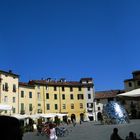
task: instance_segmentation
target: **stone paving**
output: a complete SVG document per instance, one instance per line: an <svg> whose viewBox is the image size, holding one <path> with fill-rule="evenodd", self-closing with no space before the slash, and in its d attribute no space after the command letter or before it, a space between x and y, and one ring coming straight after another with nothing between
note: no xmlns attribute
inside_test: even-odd
<svg viewBox="0 0 140 140"><path fill-rule="evenodd" d="M71 126L67 126L69 130L72 130L67 136L63 137L59 137L58 140L110 140L110 134L111 134L114 127L117 127L119 130L119 134L124 140L127 135L128 135L129 131L132 131L136 133L138 138L140 138L139 133L140 135L140 120L130 120L132 121L128 124L112 125L102 125L98 122L99 123L91 122L84 122L81 124L77 124L74 128L71 124ZM23 140L47 140L49 139L45 136L38 136L37 137L36 132L32 132L34 133L28 133L24 134Z"/></svg>

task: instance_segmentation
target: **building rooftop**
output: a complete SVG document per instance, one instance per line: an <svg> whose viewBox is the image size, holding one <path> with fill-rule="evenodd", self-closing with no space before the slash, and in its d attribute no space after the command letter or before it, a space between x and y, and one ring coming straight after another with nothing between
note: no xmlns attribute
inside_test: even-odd
<svg viewBox="0 0 140 140"><path fill-rule="evenodd" d="M33 87L35 86L33 85L28 84L30 83L20 82L19 82L19 86L28 87L34 88Z"/></svg>
<svg viewBox="0 0 140 140"><path fill-rule="evenodd" d="M125 92L123 90L110 90L106 91L101 91L95 92L95 99L102 99L113 98L117 96L115 95Z"/></svg>
<svg viewBox="0 0 140 140"><path fill-rule="evenodd" d="M74 86L79 87L79 86L83 87L85 86L88 87L86 86L91 87L93 86L93 83L83 83L76 81L69 81L63 80L65 81L57 80L59 81L53 80L48 80L50 81L46 80L31 80L30 79L29 84L37 84L41 85L56 86L69 86L67 87Z"/></svg>
<svg viewBox="0 0 140 140"><path fill-rule="evenodd" d="M0 69L0 74L11 75L9 76L19 77L19 75L13 73L12 70L7 71L9 72L1 70Z"/></svg>

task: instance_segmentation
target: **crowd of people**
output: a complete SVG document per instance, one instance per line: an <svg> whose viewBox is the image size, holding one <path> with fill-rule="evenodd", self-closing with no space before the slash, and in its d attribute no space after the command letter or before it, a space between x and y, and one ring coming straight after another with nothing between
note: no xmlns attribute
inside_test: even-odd
<svg viewBox="0 0 140 140"><path fill-rule="evenodd" d="M71 130L66 129L69 128L65 126L68 125L72 124L74 128L76 126L76 122L75 120L71 121L70 120L66 123L60 123L48 122L42 123L37 125L37 133L38 137L40 135L47 135L45 136L49 137L50 140L57 140L59 136L60 137L65 136L68 134L69 134L70 131L73 131Z"/></svg>
<svg viewBox="0 0 140 140"><path fill-rule="evenodd" d="M0 122L1 126L0 127L1 135L5 137L5 140L9 140L13 138L13 139L18 140L22 140L23 134L21 130L20 122L16 118L7 116L0 116ZM65 136L63 135L68 134L68 131L64 124L59 124L52 122L45 122L47 123L42 123L37 125L37 134L39 135L43 135L45 134L51 140L57 140L59 136ZM118 132L118 128L114 128L112 134L110 136L110 140L140 140L137 136L135 132L130 131L126 137L124 138L121 137ZM68 125L72 124L74 128L76 125L76 121L74 120L72 121L68 121L67 125ZM7 132L9 132L9 135L6 135ZM81 125L81 122L80 123Z"/></svg>

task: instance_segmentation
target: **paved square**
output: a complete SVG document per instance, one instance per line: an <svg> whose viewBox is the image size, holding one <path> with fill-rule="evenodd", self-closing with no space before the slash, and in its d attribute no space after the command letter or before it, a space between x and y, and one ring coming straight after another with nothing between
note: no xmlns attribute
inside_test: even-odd
<svg viewBox="0 0 140 140"><path fill-rule="evenodd" d="M73 125L67 126L67 128L73 130L67 136L63 137L59 137L58 140L110 140L110 136L114 127L117 127L119 130L119 134L123 139L128 135L129 131L132 131L136 133L139 139L140 129L140 120L130 120L132 121L128 124L112 125L101 125L100 123L90 122L85 122L80 125L81 124L77 124L76 127L71 126ZM28 133L24 134L23 140L32 140L30 139L37 140L45 140L49 139L45 136L36 136L36 133L34 132L32 133Z"/></svg>

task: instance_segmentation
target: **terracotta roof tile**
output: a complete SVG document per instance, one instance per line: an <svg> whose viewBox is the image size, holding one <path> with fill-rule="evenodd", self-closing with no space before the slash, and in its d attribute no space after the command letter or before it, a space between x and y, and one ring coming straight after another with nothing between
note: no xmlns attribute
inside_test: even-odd
<svg viewBox="0 0 140 140"><path fill-rule="evenodd" d="M92 87L93 85L93 83L88 83L84 84L76 81L63 81L65 82L61 81L63 82L59 81L54 81L40 80L33 80L29 81L29 84L33 84L31 85L38 84L42 85L55 86L81 86Z"/></svg>
<svg viewBox="0 0 140 140"><path fill-rule="evenodd" d="M95 93L95 99L102 99L113 98L117 96L115 95L125 92L123 90L111 90L107 91L100 91Z"/></svg>
<svg viewBox="0 0 140 140"><path fill-rule="evenodd" d="M34 85L30 85L29 83L21 82L19 82L19 86L32 87L34 87Z"/></svg>

